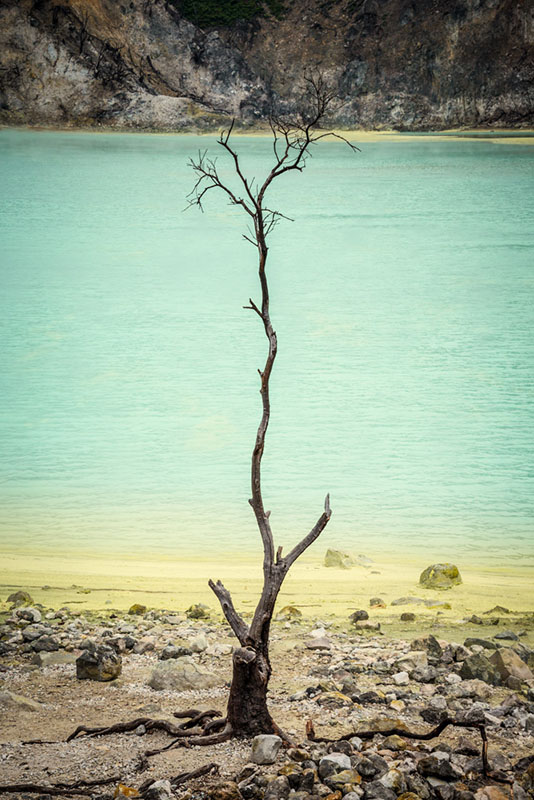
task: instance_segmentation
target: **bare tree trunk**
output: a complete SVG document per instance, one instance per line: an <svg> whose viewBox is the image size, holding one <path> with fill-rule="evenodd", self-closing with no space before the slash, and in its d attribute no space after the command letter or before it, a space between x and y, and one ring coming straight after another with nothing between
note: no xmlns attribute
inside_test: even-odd
<svg viewBox="0 0 534 800"><path fill-rule="evenodd" d="M247 308L255 312L261 319L268 342L268 353L263 370L259 370L262 411L251 460L251 504L263 544L263 589L250 628L234 608L230 594L220 581L208 583L220 601L224 614L240 643L233 655L233 675L227 710L226 726L219 736L253 736L259 733L271 733L279 730L269 712L267 704L268 685L272 670L269 658L269 634L276 601L285 576L296 559L317 539L330 519L331 511L327 494L323 513L309 533L283 558L281 546L275 554L274 541L270 523L270 511L265 510L261 486L261 464L270 416L269 382L277 352L277 338L270 318L269 291L266 270L268 252L267 237L284 216L281 212L267 208L264 203L266 193L273 180L292 170L303 171L310 146L328 135L345 140L334 132L318 133L316 129L334 97L321 79L308 78L306 103L300 116L292 121L273 116L271 124L275 165L258 189L243 174L237 153L229 143L233 126L219 138L219 143L233 159L235 171L244 192L242 198L220 179L215 162L201 153L197 161L189 162L199 178L192 191L190 204L202 207L203 198L210 189L223 190L232 205L239 206L249 215L253 228L245 239L256 248L258 256L258 273L261 290L261 302L258 306L251 298Z"/></svg>
<svg viewBox="0 0 534 800"><path fill-rule="evenodd" d="M233 675L227 709L227 722L236 736L251 737L261 733L273 733L276 728L267 706L267 689L272 670L267 653L250 648L238 648L233 655Z"/></svg>

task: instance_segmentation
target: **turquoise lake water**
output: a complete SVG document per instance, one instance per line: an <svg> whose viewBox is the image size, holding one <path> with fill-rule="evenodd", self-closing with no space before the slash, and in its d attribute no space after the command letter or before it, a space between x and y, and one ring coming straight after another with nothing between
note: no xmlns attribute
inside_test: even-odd
<svg viewBox="0 0 534 800"><path fill-rule="evenodd" d="M407 139L368 142L357 155L339 143L321 144L304 173L281 179L272 193L272 204L293 218L272 236L269 258L273 321L279 337L279 354L272 380L272 415L264 464L264 494L278 542L288 546L313 526L329 490L334 514L318 548L337 546L374 555L424 551L430 560L464 555L482 561L526 563L534 553L534 148L486 141ZM267 345L257 316L242 309L250 296L258 300L255 251L241 239L246 220L214 194L203 213L182 210L193 181L187 160L203 148L217 149L214 137L0 131L0 137L1 210L0 489L1 540L6 546L36 550L157 553L233 552L258 548L253 515L248 505L250 455L260 411L257 368L263 365ZM236 138L245 169L261 176L269 167L272 150L268 138Z"/></svg>

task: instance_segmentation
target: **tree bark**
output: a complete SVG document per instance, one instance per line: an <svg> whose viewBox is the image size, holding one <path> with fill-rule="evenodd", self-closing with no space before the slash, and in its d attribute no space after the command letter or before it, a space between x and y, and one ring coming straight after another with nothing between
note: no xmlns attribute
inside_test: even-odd
<svg viewBox="0 0 534 800"><path fill-rule="evenodd" d="M233 675L227 709L227 722L235 736L246 737L252 737L262 733L274 733L276 728L267 706L267 689L271 671L268 655L251 647L237 649L233 655Z"/></svg>

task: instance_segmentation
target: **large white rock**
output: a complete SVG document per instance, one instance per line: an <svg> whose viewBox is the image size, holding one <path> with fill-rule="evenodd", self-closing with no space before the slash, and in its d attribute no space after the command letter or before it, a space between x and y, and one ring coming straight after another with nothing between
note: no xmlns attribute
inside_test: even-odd
<svg viewBox="0 0 534 800"><path fill-rule="evenodd" d="M195 689L204 689L211 688L219 684L218 678L202 666L198 664L188 655L177 659L160 662L153 671L147 684L156 690L164 690L185 691Z"/></svg>
<svg viewBox="0 0 534 800"><path fill-rule="evenodd" d="M265 765L274 763L276 759L282 743L282 738L276 735L262 734L255 736L252 743L252 761L256 764Z"/></svg>

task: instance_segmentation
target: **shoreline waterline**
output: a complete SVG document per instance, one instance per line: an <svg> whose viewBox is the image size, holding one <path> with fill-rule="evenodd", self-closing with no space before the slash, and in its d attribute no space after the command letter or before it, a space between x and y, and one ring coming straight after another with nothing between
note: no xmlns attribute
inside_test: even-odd
<svg viewBox="0 0 534 800"><path fill-rule="evenodd" d="M478 128L470 129L464 128L429 131L416 130L410 131L399 131L394 129L374 130L332 128L332 133L336 136L341 136L352 142L371 143L389 141L393 142L428 139L440 142L449 140L453 141L464 140L505 144L534 145L534 129L506 129ZM221 125L205 130L189 129L180 130L149 128L141 128L135 129L124 127L101 126L97 127L71 126L66 127L38 124L24 124L18 125L0 124L0 130L14 130L22 132L39 133L109 134L127 134L143 136L187 136L210 137L217 136L225 126ZM268 126L248 129L234 129L232 133L233 138L272 138L272 134ZM322 141L337 141L333 138Z"/></svg>

